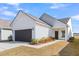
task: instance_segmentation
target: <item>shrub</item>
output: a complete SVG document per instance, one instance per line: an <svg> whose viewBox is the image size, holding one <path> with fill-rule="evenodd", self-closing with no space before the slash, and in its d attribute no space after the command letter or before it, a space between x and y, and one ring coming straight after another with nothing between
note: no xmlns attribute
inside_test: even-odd
<svg viewBox="0 0 79 59"><path fill-rule="evenodd" d="M31 45L32 44L39 44L49 42L53 41L55 39L52 37L43 37L40 39L32 39Z"/></svg>
<svg viewBox="0 0 79 59"><path fill-rule="evenodd" d="M69 42L73 42L75 38L74 37L70 37L68 41Z"/></svg>
<svg viewBox="0 0 79 59"><path fill-rule="evenodd" d="M31 45L32 44L38 44L38 39L32 39Z"/></svg>
<svg viewBox="0 0 79 59"><path fill-rule="evenodd" d="M55 39L52 37L44 37L40 39L39 42L40 43L44 43L53 41Z"/></svg>
<svg viewBox="0 0 79 59"><path fill-rule="evenodd" d="M48 37L47 39L48 41L52 41L56 39L52 37Z"/></svg>
<svg viewBox="0 0 79 59"><path fill-rule="evenodd" d="M42 37L39 41L39 43L45 43L46 38L44 37Z"/></svg>

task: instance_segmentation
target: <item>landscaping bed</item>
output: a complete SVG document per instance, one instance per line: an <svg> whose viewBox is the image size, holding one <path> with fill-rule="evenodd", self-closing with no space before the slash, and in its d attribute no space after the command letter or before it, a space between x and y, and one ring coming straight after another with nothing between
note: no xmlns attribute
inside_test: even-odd
<svg viewBox="0 0 79 59"><path fill-rule="evenodd" d="M53 37L43 37L40 39L33 39L31 43L33 45L37 45L46 43L51 42L55 40Z"/></svg>

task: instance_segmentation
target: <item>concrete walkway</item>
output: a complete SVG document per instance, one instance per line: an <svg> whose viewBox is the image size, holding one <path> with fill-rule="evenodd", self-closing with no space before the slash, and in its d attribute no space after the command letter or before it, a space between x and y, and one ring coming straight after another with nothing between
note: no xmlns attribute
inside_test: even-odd
<svg viewBox="0 0 79 59"><path fill-rule="evenodd" d="M45 46L55 44L55 43L63 41L64 40L55 40L55 41L43 44L39 45L30 45L29 43L25 42L0 42L0 51L4 51L4 50L13 48L21 46L26 46L34 48L38 48L37 49ZM63 48L62 46L61 50Z"/></svg>

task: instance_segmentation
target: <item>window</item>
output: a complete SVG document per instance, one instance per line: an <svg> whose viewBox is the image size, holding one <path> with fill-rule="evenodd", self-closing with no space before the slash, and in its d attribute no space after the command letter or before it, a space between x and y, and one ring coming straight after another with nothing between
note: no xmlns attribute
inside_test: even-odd
<svg viewBox="0 0 79 59"><path fill-rule="evenodd" d="M66 30L62 31L62 38L66 37L65 36L65 31Z"/></svg>

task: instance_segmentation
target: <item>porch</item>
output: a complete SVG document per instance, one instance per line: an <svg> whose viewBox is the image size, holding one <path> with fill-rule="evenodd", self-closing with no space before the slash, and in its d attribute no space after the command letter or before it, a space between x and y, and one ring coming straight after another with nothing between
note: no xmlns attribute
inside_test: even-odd
<svg viewBox="0 0 79 59"><path fill-rule="evenodd" d="M60 40L65 40L67 36L67 29L65 28L58 28L54 27L56 28L52 28L52 32L54 32L52 34L55 39Z"/></svg>

